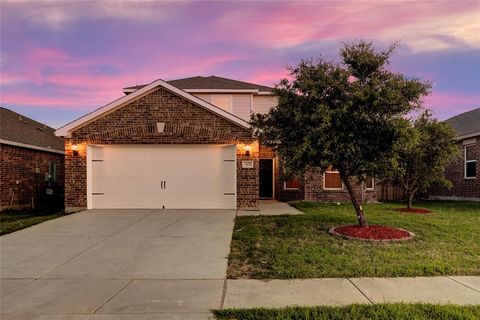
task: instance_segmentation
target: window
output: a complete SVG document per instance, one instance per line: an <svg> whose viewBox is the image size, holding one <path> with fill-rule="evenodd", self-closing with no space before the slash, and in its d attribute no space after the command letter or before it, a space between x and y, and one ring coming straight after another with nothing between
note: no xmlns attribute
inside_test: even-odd
<svg viewBox="0 0 480 320"><path fill-rule="evenodd" d="M231 112L231 95L223 94L219 94L221 95L211 95L211 103L216 106L228 112Z"/></svg>
<svg viewBox="0 0 480 320"><path fill-rule="evenodd" d="M464 146L465 167L465 178L476 178L476 167L475 148L476 145L468 145Z"/></svg>
<svg viewBox="0 0 480 320"><path fill-rule="evenodd" d="M45 181L48 181L55 182L57 177L56 178L57 172L57 165L54 163L49 163L48 169L48 173L45 174Z"/></svg>
<svg viewBox="0 0 480 320"><path fill-rule="evenodd" d="M335 171L331 166L325 171L324 176L324 189L327 190L342 190L343 188L343 183L339 173L336 169Z"/></svg>
<svg viewBox="0 0 480 320"><path fill-rule="evenodd" d="M300 187L300 180L297 178L295 178L284 182L284 189L287 190L298 190Z"/></svg>
<svg viewBox="0 0 480 320"><path fill-rule="evenodd" d="M367 177L365 181L365 185L367 190L373 190L375 189L375 185L374 178L372 177Z"/></svg>

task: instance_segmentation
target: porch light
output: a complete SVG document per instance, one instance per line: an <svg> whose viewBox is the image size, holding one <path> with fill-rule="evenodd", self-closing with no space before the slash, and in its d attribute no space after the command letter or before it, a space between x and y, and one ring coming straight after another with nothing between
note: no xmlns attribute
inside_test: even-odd
<svg viewBox="0 0 480 320"><path fill-rule="evenodd" d="M78 145L74 144L71 146L71 148L73 152L73 156L78 156L79 154L78 149Z"/></svg>
<svg viewBox="0 0 480 320"><path fill-rule="evenodd" d="M246 145L245 148L245 154L248 158L250 156L251 148L251 146L250 145Z"/></svg>

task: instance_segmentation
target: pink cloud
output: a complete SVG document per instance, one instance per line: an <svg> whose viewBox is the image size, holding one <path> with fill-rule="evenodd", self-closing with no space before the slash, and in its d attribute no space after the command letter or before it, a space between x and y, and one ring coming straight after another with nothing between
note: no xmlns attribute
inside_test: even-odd
<svg viewBox="0 0 480 320"><path fill-rule="evenodd" d="M23 85L23 91L9 89L3 90L0 100L3 105L14 105L71 108L99 107L123 95L121 89L126 86L138 84L148 83L160 77L164 79L174 78L183 75L188 76L206 73L217 65L244 58L237 53L212 55L207 57L199 57L193 59L186 54L149 59L143 66L132 68L126 64L115 62L108 58L75 58L60 50L39 47L30 49L21 59L22 63L19 68L2 71L1 81L2 85L12 85L19 84ZM115 66L119 70L118 74L108 74L94 71L98 65L106 65ZM42 86L54 87L54 94L44 92L40 89L30 90L28 85ZM48 69L52 72L44 72Z"/></svg>
<svg viewBox="0 0 480 320"><path fill-rule="evenodd" d="M435 116L443 120L450 117L455 115L472 109L476 107L480 106L480 94L475 94L467 95L455 93L445 92L437 92L433 91L432 94L425 98L424 101L425 106L433 110Z"/></svg>
<svg viewBox="0 0 480 320"><path fill-rule="evenodd" d="M288 71L284 69L286 68L279 68L281 69L273 70L261 70L252 72L248 78L248 81L267 85L272 86L278 83L281 79L286 78L290 78Z"/></svg>
<svg viewBox="0 0 480 320"><path fill-rule="evenodd" d="M354 1L340 1L338 2L326 2L323 6L319 6L317 2L279 2L274 6L269 6L268 11L260 10L255 6L244 9L239 9L226 13L216 21L217 31L224 39L234 39L238 41L253 43L258 45L287 47L298 45L312 41L354 37L377 37L389 30L394 30L402 26L424 21L429 18L446 16L478 9L478 4L471 2L457 2L454 7L448 2L438 2L434 5L430 2L394 2L370 1L366 2ZM400 33L394 40L401 39ZM254 35L247 30L255 30Z"/></svg>

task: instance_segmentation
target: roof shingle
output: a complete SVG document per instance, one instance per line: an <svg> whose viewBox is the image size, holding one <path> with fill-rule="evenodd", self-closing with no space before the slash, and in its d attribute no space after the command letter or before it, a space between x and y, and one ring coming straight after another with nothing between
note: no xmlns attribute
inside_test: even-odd
<svg viewBox="0 0 480 320"><path fill-rule="evenodd" d="M25 144L51 149L59 151L64 151L64 142L63 138L54 136L55 129L40 123L34 120L3 107L0 107L0 139Z"/></svg>
<svg viewBox="0 0 480 320"><path fill-rule="evenodd" d="M451 124L458 136L462 136L478 132L480 132L480 107L475 109L471 110L448 119L444 121Z"/></svg>
<svg viewBox="0 0 480 320"><path fill-rule="evenodd" d="M238 90L247 89L263 91L271 91L274 89L271 87L246 82L214 76L205 77L201 76L196 76L194 77L166 81L170 84L180 89L220 89L224 90L227 89ZM146 85L138 85L124 88L125 89L140 89Z"/></svg>

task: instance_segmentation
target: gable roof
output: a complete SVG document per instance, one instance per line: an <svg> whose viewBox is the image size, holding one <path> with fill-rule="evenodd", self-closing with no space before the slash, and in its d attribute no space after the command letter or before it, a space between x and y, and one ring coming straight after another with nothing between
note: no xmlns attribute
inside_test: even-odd
<svg viewBox="0 0 480 320"><path fill-rule="evenodd" d="M53 128L45 125L32 119L17 113L4 107L0 107L0 142L6 144L46 151L64 153L64 142L62 138L55 136Z"/></svg>
<svg viewBox="0 0 480 320"><path fill-rule="evenodd" d="M55 135L69 137L70 132L83 126L106 114L116 110L135 100L140 98L154 91L159 87L162 87L167 90L194 103L195 104L208 110L229 121L238 125L244 128L250 128L249 123L233 114L226 111L203 100L168 83L163 80L158 79L128 95L126 95L106 105L91 112L80 118L69 123L55 131Z"/></svg>
<svg viewBox="0 0 480 320"><path fill-rule="evenodd" d="M471 110L448 119L444 121L451 124L457 134L457 138L462 137L466 138L469 136L480 135L480 107L475 109Z"/></svg>
<svg viewBox="0 0 480 320"><path fill-rule="evenodd" d="M253 90L259 92L269 92L274 91L272 87L236 80L221 77L213 76L203 77L202 75L193 77L178 79L167 81L170 84L180 89L189 91L190 90ZM134 86L128 87L123 88L124 92L131 92L139 89L144 87L146 85L138 85Z"/></svg>

